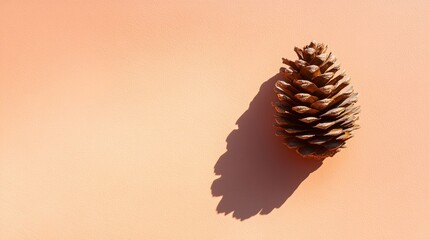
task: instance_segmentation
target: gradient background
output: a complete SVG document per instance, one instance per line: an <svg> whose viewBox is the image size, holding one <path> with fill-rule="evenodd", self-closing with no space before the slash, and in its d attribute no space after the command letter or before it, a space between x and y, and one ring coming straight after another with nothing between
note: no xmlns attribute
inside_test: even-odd
<svg viewBox="0 0 429 240"><path fill-rule="evenodd" d="M87 1L23 1L1 0L0 5L0 240L53 239L364 239L429 239L429 156L428 135L429 1L250 1ZM307 45L313 39L327 43L352 78L352 82L359 93L362 110L359 122L362 127L348 143L348 147L333 158L326 159L322 166L299 159L272 137L270 100L273 77L281 66L281 57L295 58L293 47Z"/></svg>

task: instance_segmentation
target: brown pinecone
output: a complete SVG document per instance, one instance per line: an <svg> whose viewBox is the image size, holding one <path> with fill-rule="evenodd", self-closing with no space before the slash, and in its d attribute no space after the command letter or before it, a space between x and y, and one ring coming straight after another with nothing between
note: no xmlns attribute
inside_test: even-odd
<svg viewBox="0 0 429 240"><path fill-rule="evenodd" d="M332 156L345 146L345 141L353 136L351 132L360 127L354 123L358 118L360 107L356 105L358 94L354 92L346 73L335 74L340 70L340 65L335 63L337 58L331 53L326 53L327 45L313 41L302 49L295 47L294 50L300 59L293 61L283 58L283 63L289 66L279 69L285 78L276 82L275 88L279 101L273 103L276 110L276 121L275 126L279 128L275 135L284 137L284 143L290 148L294 148L301 156L322 159Z"/></svg>

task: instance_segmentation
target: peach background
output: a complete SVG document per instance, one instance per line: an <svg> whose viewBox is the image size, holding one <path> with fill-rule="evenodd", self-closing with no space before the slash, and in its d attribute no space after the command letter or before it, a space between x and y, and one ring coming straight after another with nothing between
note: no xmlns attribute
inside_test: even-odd
<svg viewBox="0 0 429 240"><path fill-rule="evenodd" d="M44 239L389 239L429 239L429 212L429 161L428 133L429 1L225 1L22 1L2 0L0 8L0 239L9 240ZM292 47L306 45L313 39L327 43L349 74L360 97L362 127L348 143L348 148L318 166L316 162L303 161L282 146L271 134L271 89L283 57L295 58Z"/></svg>

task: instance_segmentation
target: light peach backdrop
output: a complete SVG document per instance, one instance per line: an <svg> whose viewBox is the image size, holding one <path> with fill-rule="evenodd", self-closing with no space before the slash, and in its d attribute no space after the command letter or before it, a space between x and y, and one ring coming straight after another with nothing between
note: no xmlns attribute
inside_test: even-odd
<svg viewBox="0 0 429 240"><path fill-rule="evenodd" d="M399 239L429 239L429 126L429 78L429 1L339 1L104 1L24 1L2 0L0 4L0 240L59 239ZM316 162L303 161L281 146L271 134L271 89L283 57L295 58L292 47L307 45L313 39L327 43L348 72L360 97L362 127L348 143L348 148L319 166Z"/></svg>

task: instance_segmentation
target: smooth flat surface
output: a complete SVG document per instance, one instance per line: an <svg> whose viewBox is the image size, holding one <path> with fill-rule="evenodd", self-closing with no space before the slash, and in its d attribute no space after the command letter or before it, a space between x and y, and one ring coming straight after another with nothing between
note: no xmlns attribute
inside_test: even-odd
<svg viewBox="0 0 429 240"><path fill-rule="evenodd" d="M0 240L59 239L415 239L429 239L428 139L429 95L428 67L429 63L428 1L243 1L6 1L0 1ZM295 59L293 47L307 45L312 39L327 43L347 71L360 97L361 113L359 123L362 127L347 144L348 148L321 164L300 160L272 136L272 87L283 57Z"/></svg>

